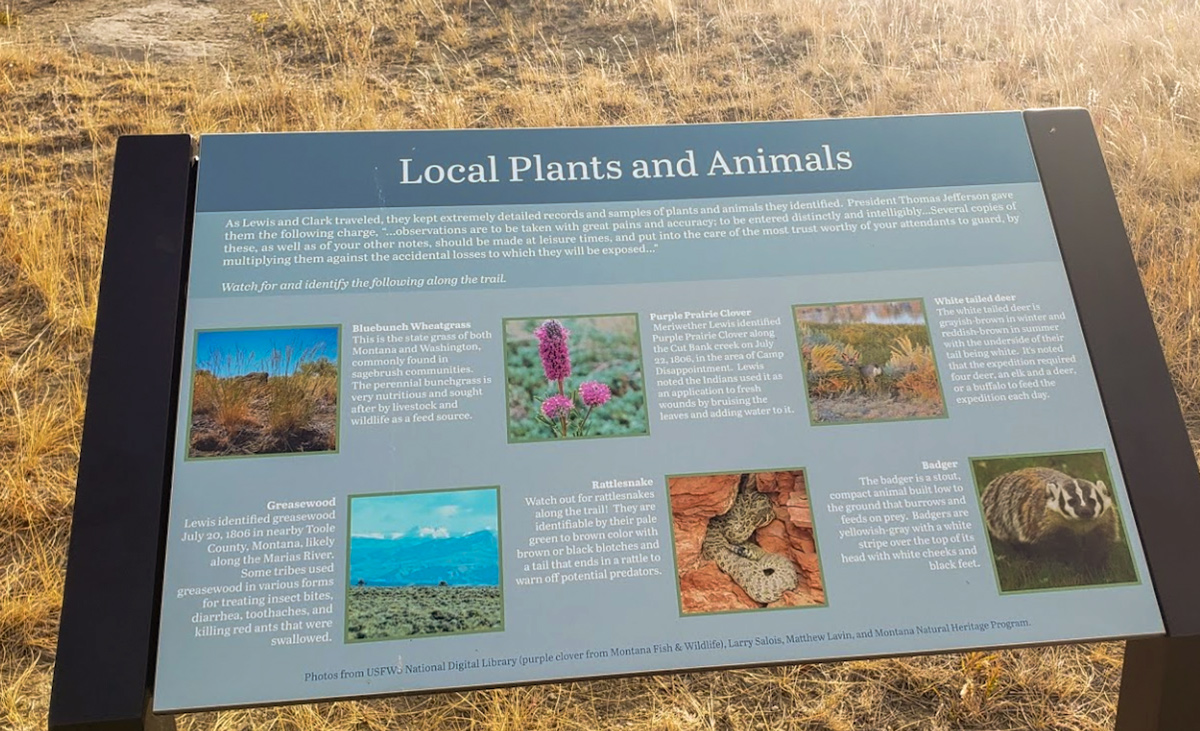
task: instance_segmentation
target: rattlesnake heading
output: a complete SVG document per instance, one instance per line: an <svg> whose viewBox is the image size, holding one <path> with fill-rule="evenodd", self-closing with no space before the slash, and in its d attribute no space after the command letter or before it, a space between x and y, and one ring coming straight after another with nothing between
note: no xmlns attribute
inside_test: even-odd
<svg viewBox="0 0 1200 731"><path fill-rule="evenodd" d="M703 558L715 561L718 567L728 575L755 601L765 604L778 600L784 593L797 587L798 577L792 562L784 556L768 552L751 540L755 530L776 519L770 500L758 490L756 476L744 473L739 480L738 492L733 504L727 512L710 519L702 547Z"/></svg>

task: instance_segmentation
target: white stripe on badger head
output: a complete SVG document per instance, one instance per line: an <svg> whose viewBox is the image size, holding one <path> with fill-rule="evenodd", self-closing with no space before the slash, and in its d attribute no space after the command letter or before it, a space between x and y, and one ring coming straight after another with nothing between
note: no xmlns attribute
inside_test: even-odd
<svg viewBox="0 0 1200 731"><path fill-rule="evenodd" d="M1075 499L1080 505L1084 498L1084 492L1079 483L1076 479L1072 478L1064 485L1063 494L1063 509L1065 514L1074 519L1078 519L1078 505L1072 505L1070 500Z"/></svg>
<svg viewBox="0 0 1200 731"><path fill-rule="evenodd" d="M1099 480L1094 483L1096 487L1100 508L1097 512L1096 518L1108 510L1113 509L1113 503L1108 488L1104 482Z"/></svg>
<svg viewBox="0 0 1200 731"><path fill-rule="evenodd" d="M1046 493L1047 495L1046 510L1062 515L1063 513L1061 509L1060 502L1061 492L1058 484L1052 480L1048 480L1046 484Z"/></svg>

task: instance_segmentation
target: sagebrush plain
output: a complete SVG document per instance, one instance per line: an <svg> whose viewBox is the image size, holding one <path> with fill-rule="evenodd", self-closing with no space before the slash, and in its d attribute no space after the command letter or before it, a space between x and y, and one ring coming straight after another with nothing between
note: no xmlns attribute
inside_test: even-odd
<svg viewBox="0 0 1200 731"><path fill-rule="evenodd" d="M502 594L499 587L485 586L406 586L402 587L350 587L346 602L346 642L388 640L437 635L497 631L503 628Z"/></svg>
<svg viewBox="0 0 1200 731"><path fill-rule="evenodd" d="M156 51L120 58L87 50L77 39L96 14L124 3L52 3L18 0L0 9L0 728L44 729L53 665L115 140L124 133L644 124L927 113L1076 105L1090 109L1194 446L1200 436L1200 59L1200 9L1193 0L1136 4L1111 0L686 0L530 0L415 0L401 5L374 0L214 0L217 21L197 29L201 54L161 57ZM180 718L181 729L667 729L796 729L896 731L903 729L1112 729L1122 655L1121 643L584 682L391 699L193 714Z"/></svg>

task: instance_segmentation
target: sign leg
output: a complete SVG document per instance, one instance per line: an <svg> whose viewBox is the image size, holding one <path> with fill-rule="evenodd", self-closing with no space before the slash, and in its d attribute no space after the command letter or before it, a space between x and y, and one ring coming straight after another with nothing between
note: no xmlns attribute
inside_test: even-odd
<svg viewBox="0 0 1200 731"><path fill-rule="evenodd" d="M179 331L188 219L191 205L192 139L185 135L121 137L117 147L86 410L48 725L51 731L137 731L159 727L147 710L153 675L165 524L165 511L177 391Z"/></svg>
<svg viewBox="0 0 1200 731"><path fill-rule="evenodd" d="M1200 728L1200 636L1179 638L1163 637L1132 640L1127 642L1118 709L1116 731L1194 731Z"/></svg>

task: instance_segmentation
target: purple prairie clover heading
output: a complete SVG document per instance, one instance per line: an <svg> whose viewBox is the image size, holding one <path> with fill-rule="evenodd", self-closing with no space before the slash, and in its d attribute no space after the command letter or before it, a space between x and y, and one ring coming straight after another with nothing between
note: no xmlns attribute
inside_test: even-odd
<svg viewBox="0 0 1200 731"><path fill-rule="evenodd" d="M547 320L534 331L539 341L539 353L546 378L552 382L562 381L570 376L571 368L568 339L571 332L556 320Z"/></svg>
<svg viewBox="0 0 1200 731"><path fill-rule="evenodd" d="M581 384L579 388L580 397L584 405L591 407L601 406L609 401L612 395L608 385L595 381L588 381Z"/></svg>
<svg viewBox="0 0 1200 731"><path fill-rule="evenodd" d="M555 395L548 398L542 403L541 410L546 417L552 420L556 420L569 414L574 408L574 403L572 399L564 395Z"/></svg>

